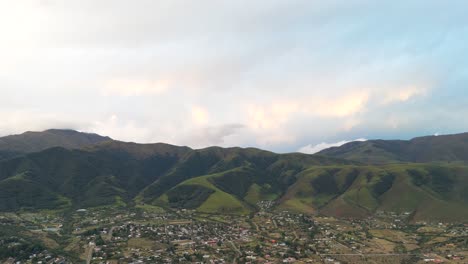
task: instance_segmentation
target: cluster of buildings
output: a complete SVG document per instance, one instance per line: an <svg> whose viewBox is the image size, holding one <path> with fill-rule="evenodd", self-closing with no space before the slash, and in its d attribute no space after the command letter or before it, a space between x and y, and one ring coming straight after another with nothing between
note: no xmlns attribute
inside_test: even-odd
<svg viewBox="0 0 468 264"><path fill-rule="evenodd" d="M12 225L21 227L47 242L57 239L68 244L62 245L56 244L53 249L31 252L26 258L20 259L13 257L2 259L0 263L16 264L31 263L55 263L64 264L81 262L107 264L130 263L317 263L353 263L364 258L397 263L404 260L414 263L439 263L444 262L463 263L467 254L466 241L468 230L466 224L430 223L409 223L407 213L379 212L378 216L364 219L338 219L321 216L311 216L286 212L271 211L269 202L263 202L261 211L255 214L241 216L204 214L189 210L167 211L132 209L99 208L76 211L66 217L50 215L32 214L0 216L0 225ZM67 251L67 256L61 256L58 252Z"/></svg>

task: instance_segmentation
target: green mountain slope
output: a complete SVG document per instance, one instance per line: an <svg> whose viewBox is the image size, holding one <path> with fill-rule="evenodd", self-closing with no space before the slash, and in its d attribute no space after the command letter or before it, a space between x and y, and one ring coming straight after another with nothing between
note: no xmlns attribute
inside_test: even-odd
<svg viewBox="0 0 468 264"><path fill-rule="evenodd" d="M27 153L41 151L53 147L60 147L72 149L80 148L102 142L109 141L112 139L95 134L78 132L73 130L67 130L51 129L41 132L28 132L18 135L5 136L0 138L0 160L15 157Z"/></svg>
<svg viewBox="0 0 468 264"><path fill-rule="evenodd" d="M125 148L121 148L120 151L108 151L106 145L103 149L98 148L92 151L76 150L69 150L61 148L54 148L1 162L0 163L0 183L10 180L22 174L22 180L17 182L18 187L13 192L7 189L7 185L0 184L0 194L9 192L9 199L17 199L16 203L7 208L14 210L30 205L21 203L20 198L25 187L31 183L38 189L46 190L58 197L65 197L71 201L70 205L75 207L104 205L122 201L129 202L143 189L172 167L180 157L178 151L171 152L166 151L162 153L156 152L149 156L142 156L127 152ZM49 207L40 205L36 208L44 208ZM7 203L0 198L0 204ZM144 146L150 149L151 146ZM158 149L158 146L153 146Z"/></svg>
<svg viewBox="0 0 468 264"><path fill-rule="evenodd" d="M279 183L284 175L269 174L276 182L262 180L261 171L251 166L241 167L223 172L200 176L183 181L149 202L164 207L195 209L202 212L213 213L245 213L255 211L256 203L263 200L276 200L278 210L286 210L301 213L317 213L340 217L365 217L380 211L403 213L411 213L413 220L433 219L442 220L462 220L468 218L468 167L430 164L402 164L382 166L350 165L312 166L294 175L295 180L291 184L287 182Z"/></svg>
<svg viewBox="0 0 468 264"><path fill-rule="evenodd" d="M140 144L111 141L89 146L80 150L70 150L57 147L0 162L0 193L9 193L0 198L0 204L5 204L0 210L15 210L27 207L48 208L55 203L75 207L95 206L138 202L153 203L169 190L188 180L202 176L216 174L221 175L209 181L211 189L226 196L232 196L231 202L238 201L244 204L243 197L250 195L250 204L254 204L254 197L261 197L267 189L266 195L277 194L294 181L294 175L313 165L351 164L351 162L317 156L298 154L281 155L256 149L231 148L227 149L215 147L199 150L162 144ZM33 205L21 199L22 191L32 186L36 186L37 191L44 194L51 202ZM17 187L12 189L8 183L17 177L21 174L21 180L15 181ZM254 183L262 188L260 193L250 188ZM195 190L195 195L200 190Z"/></svg>
<svg viewBox="0 0 468 264"><path fill-rule="evenodd" d="M231 171L229 172L198 177L187 180L168 191L158 199L156 204L176 208L183 208L196 209L201 212L210 213L244 214L250 212L250 208L242 200L237 198L235 194L226 191L217 187L213 182L214 180L235 171Z"/></svg>
<svg viewBox="0 0 468 264"><path fill-rule="evenodd" d="M351 142L339 147L335 147L323 150L318 154L332 157L345 159L367 163L376 164L406 162L416 162L420 163L427 162L468 162L468 132L461 134L420 137L407 141L401 140L372 140L360 142Z"/></svg>
<svg viewBox="0 0 468 264"><path fill-rule="evenodd" d="M280 201L279 208L302 212L318 212L328 215L343 217L364 217L378 211L407 212L413 213L414 220L433 218L447 220L466 219L468 215L468 167L428 164L401 164L399 165L375 166L329 166L312 168L301 173L297 177L297 182L290 187Z"/></svg>
<svg viewBox="0 0 468 264"><path fill-rule="evenodd" d="M274 201L274 209L311 214L321 214L342 217L365 217L380 211L408 212L414 220L430 219L435 220L468 220L468 167L464 163L464 152L454 147L450 150L437 138L422 138L413 140L409 143L404 141L385 141L368 142L364 145L349 145L344 147L364 150L363 146L379 151L379 155L358 156L365 152L342 151L349 160L321 155L291 154L278 154L254 148L227 148L213 147L197 150L160 143L154 144L136 144L110 140L85 146L80 149L56 147L0 161L0 211L13 211L23 209L65 209L108 205L117 206L152 205L175 209L188 208L207 213L246 214L258 210L258 201ZM409 163L420 149L424 149L428 154L420 159L437 159L438 163ZM463 135L452 138L461 146ZM439 162L450 157L460 162ZM361 158L350 158L351 153Z"/></svg>

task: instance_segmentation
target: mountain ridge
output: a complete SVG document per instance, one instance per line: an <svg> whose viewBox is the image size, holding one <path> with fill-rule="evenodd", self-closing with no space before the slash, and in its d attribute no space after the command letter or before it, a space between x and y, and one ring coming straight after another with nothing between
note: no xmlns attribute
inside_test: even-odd
<svg viewBox="0 0 468 264"><path fill-rule="evenodd" d="M0 137L0 160L43 150L54 147L61 147L73 149L80 148L98 143L113 140L109 137L100 135L93 133L86 133L68 129L50 129L40 132L36 132L28 131L21 134L5 136L6 137Z"/></svg>
<svg viewBox="0 0 468 264"><path fill-rule="evenodd" d="M232 148L210 147L198 149L161 143L143 144L119 141L100 136L96 144L86 144L77 148L66 148L59 146L20 155L0 161L0 211L33 210L63 210L102 206L156 206L169 209L190 209L213 214L248 214L258 210L258 202L269 201L273 204L272 210L285 210L299 213L364 218L379 211L410 212L414 221L430 218L439 220L462 221L468 218L468 165L462 162L444 162L444 158L463 157L465 134L451 136L449 144L443 145L444 138L423 137L413 141L411 148L407 146L408 142L379 140L371 141L375 156L368 155L360 159L347 159L334 155L292 153L280 154L255 148ZM437 162L414 162L405 161L419 151L428 149L445 150L442 156L428 156ZM349 143L340 148L330 149L348 153L362 153L362 143ZM375 158L369 162L365 157Z"/></svg>
<svg viewBox="0 0 468 264"><path fill-rule="evenodd" d="M357 141L348 143L338 147L334 147L323 150L317 153L326 156L351 160L364 163L377 164L408 162L424 163L431 162L468 162L468 133L418 137L408 140L379 140Z"/></svg>

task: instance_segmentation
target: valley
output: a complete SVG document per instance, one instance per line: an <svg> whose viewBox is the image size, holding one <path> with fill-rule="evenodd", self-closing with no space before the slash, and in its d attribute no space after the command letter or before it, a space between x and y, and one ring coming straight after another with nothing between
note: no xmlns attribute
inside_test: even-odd
<svg viewBox="0 0 468 264"><path fill-rule="evenodd" d="M253 148L219 148L192 149L162 143L140 144L117 141L93 135L105 141L71 147L54 145L43 150L23 153L0 161L0 259L5 263L279 263L464 263L468 250L468 165L461 154L451 162L442 159L423 162L388 160L385 164L320 154L312 155L297 153L280 154ZM67 130L67 135L77 135Z"/></svg>
<svg viewBox="0 0 468 264"><path fill-rule="evenodd" d="M190 210L166 210L152 206L134 208L118 207L106 207L68 211L46 211L7 213L0 214L0 252L6 263L86 263L244 263L440 263L465 263L467 257L468 235L466 223L430 222L408 222L409 213L380 212L374 216L363 219L348 219L273 211L268 206L256 213L242 216L238 215L208 214Z"/></svg>

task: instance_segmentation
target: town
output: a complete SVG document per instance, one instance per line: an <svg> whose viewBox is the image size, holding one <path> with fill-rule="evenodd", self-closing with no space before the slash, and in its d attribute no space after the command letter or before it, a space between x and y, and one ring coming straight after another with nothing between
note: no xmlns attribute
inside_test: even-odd
<svg viewBox="0 0 468 264"><path fill-rule="evenodd" d="M465 263L468 256L468 225L464 223L438 223L422 222L412 223L409 219L410 213L378 212L376 216L363 219L339 219L323 216L314 216L271 210L272 202L265 201L258 204L259 212L243 216L235 215L205 214L190 210L169 210L147 205L130 208L107 207L84 209L65 212L44 211L34 212L2 213L0 217L0 258L3 263L15 264L30 263L100 263L104 264L131 263Z"/></svg>

